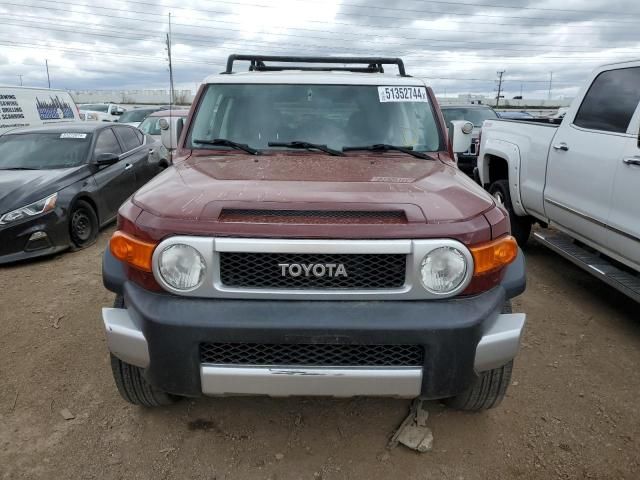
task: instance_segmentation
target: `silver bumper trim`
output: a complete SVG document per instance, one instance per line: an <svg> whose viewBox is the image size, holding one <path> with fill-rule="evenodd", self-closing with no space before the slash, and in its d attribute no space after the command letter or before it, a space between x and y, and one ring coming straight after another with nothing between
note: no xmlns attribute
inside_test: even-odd
<svg viewBox="0 0 640 480"><path fill-rule="evenodd" d="M498 316L496 320L487 331L485 331L476 349L475 364L475 370L479 372L497 368L507 363L515 357L518 352L520 340L527 316L523 313L517 313L515 314L502 314Z"/></svg>
<svg viewBox="0 0 640 480"><path fill-rule="evenodd" d="M403 398L413 398L420 395L422 380L422 368L408 367L401 368L369 367L288 367L236 366L201 364L201 378L202 390L205 395L264 395L277 397L290 396L325 396L342 397L365 396L389 396Z"/></svg>
<svg viewBox="0 0 640 480"><path fill-rule="evenodd" d="M109 349L113 355L126 362L145 369L149 364L149 356L148 345L143 333L131 318L127 310L118 308L102 308L102 316L105 328L107 343Z"/></svg>

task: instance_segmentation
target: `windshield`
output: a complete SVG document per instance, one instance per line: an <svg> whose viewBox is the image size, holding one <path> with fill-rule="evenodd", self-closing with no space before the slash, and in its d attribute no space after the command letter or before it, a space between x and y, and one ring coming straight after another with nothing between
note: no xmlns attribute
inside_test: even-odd
<svg viewBox="0 0 640 480"><path fill-rule="evenodd" d="M105 114L108 110L108 105L104 104L89 104L85 105L81 105L80 110L94 111L99 112L105 112Z"/></svg>
<svg viewBox="0 0 640 480"><path fill-rule="evenodd" d="M159 122L162 117L147 117L138 127L143 133L150 135L157 135L155 136L161 135L161 131L160 127Z"/></svg>
<svg viewBox="0 0 640 480"><path fill-rule="evenodd" d="M452 121L461 120L465 120L470 122L477 127L481 127L483 122L487 120L498 118L496 113L491 108L464 108L442 108L443 115L447 124L448 124Z"/></svg>
<svg viewBox="0 0 640 480"><path fill-rule="evenodd" d="M136 110L130 110L125 112L119 117L118 122L123 123L130 123L141 122L151 113L156 110L138 109Z"/></svg>
<svg viewBox="0 0 640 480"><path fill-rule="evenodd" d="M87 161L89 147L91 140L91 134L85 133L36 133L5 135L0 137L0 169L54 169L75 167L81 165Z"/></svg>
<svg viewBox="0 0 640 480"><path fill-rule="evenodd" d="M200 140L226 139L261 149L284 147L268 147L268 142L284 142L301 141L324 145L340 151L345 146L363 146L383 143L409 147L419 151L437 151L442 149L438 125L424 87L388 87L349 85L272 85L268 84L250 85L219 85L213 84L208 87L199 106L189 137L190 147L204 149L212 147L193 141Z"/></svg>

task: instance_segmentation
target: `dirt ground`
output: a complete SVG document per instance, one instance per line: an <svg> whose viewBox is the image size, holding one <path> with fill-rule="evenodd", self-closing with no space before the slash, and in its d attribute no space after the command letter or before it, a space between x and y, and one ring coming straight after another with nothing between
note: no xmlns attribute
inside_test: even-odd
<svg viewBox="0 0 640 480"><path fill-rule="evenodd" d="M389 399L320 399L214 398L183 401L169 408L147 410L128 405L120 399L112 380L99 309L110 304L114 297L101 286L100 262L111 228L90 249L0 269L0 479L88 479L421 479L640 478L640 307L542 247L534 244L527 250L529 290L514 303L515 310L528 312L528 325L507 398L499 408L477 415L448 410L434 402L428 405L435 450L420 455L400 447L387 453L385 446L389 435L405 416L409 402ZM60 412L65 409L75 418L66 420Z"/></svg>

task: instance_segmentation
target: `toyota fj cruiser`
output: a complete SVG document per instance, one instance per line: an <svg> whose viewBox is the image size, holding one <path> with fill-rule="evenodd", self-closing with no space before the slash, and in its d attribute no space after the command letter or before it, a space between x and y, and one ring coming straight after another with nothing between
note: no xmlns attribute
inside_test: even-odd
<svg viewBox="0 0 640 480"><path fill-rule="evenodd" d="M460 409L479 410L496 406L505 395L526 315L511 313L510 300L525 289L524 258L510 234L507 214L489 195L455 167L452 154L468 150L472 125L463 121L454 122L450 138L434 95L423 81L407 76L400 58L275 57L231 55L225 72L205 79L179 137L174 164L138 191L120 208L118 224L102 263L105 287L117 294L114 308L102 309L113 374L120 394L131 403L147 406L166 405L179 396L222 395L294 395L423 397L443 400ZM235 73L233 63L249 60L249 72ZM387 65L398 67L399 75L384 74Z"/></svg>

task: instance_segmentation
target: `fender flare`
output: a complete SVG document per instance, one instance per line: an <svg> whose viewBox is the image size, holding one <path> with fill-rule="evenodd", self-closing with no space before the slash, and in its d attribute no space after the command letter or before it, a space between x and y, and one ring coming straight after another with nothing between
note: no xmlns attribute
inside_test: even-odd
<svg viewBox="0 0 640 480"><path fill-rule="evenodd" d="M508 180L512 206L515 213L519 216L527 216L528 214L523 205L520 192L520 176L521 156L519 147L515 144L507 141L488 138L482 148L482 157L478 159L478 173L483 186L488 187L489 180L489 165L490 161L489 156L497 157L505 160L508 167Z"/></svg>

